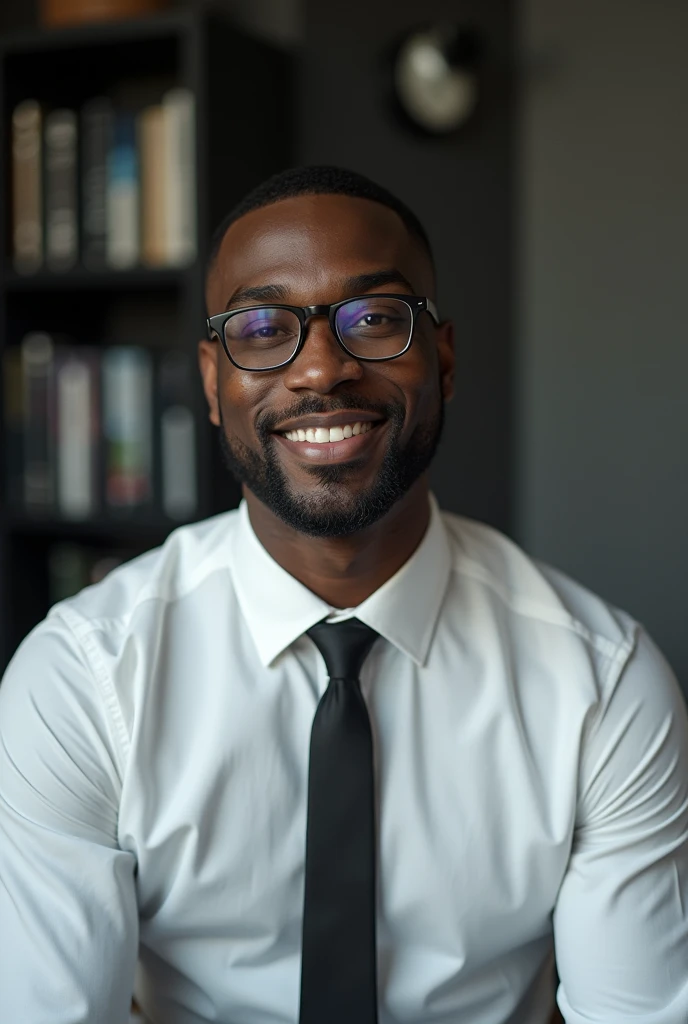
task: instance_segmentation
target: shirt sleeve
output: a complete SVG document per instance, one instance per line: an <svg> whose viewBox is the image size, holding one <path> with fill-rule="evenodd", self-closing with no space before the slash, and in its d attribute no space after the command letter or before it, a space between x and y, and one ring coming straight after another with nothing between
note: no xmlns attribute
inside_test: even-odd
<svg viewBox="0 0 688 1024"><path fill-rule="evenodd" d="M592 720L582 748L579 787L578 816L571 856L554 912L555 949L560 980L558 1003L567 1024L685 1024L688 1020L688 723L684 700L668 665L648 636L639 629L635 649Z"/></svg>
<svg viewBox="0 0 688 1024"><path fill-rule="evenodd" d="M57 616L52 616L31 634L17 652L0 687L0 1021L41 1024L124 1024L128 1021L138 944L138 920L134 881L135 857L117 846L117 823L121 784L120 757L102 697L75 638Z"/></svg>

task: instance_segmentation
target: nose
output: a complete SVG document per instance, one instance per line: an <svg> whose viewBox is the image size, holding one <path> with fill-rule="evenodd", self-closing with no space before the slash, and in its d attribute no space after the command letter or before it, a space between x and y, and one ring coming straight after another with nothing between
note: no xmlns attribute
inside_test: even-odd
<svg viewBox="0 0 688 1024"><path fill-rule="evenodd" d="M284 371L283 384L292 391L309 390L322 394L331 393L339 384L349 381L360 380L364 372L361 363L342 348L332 331L327 317L317 315L309 318L306 325L306 335L303 346L297 357Z"/></svg>

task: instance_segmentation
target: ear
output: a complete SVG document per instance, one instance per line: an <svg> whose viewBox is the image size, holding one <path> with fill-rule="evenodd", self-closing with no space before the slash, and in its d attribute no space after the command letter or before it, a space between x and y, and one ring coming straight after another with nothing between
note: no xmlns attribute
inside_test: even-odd
<svg viewBox="0 0 688 1024"><path fill-rule="evenodd" d="M454 394L455 353L454 348L454 330L452 321L445 321L436 327L436 338L440 371L440 376L442 396L445 402L450 401Z"/></svg>
<svg viewBox="0 0 688 1024"><path fill-rule="evenodd" d="M209 411L209 419L214 426L220 426L220 420L218 396L218 362L219 340L211 341L203 338L198 345L198 358L204 391Z"/></svg>

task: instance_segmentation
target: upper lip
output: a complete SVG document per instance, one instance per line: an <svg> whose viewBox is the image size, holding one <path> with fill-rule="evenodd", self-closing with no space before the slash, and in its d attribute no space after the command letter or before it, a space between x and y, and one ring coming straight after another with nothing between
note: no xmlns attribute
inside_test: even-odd
<svg viewBox="0 0 688 1024"><path fill-rule="evenodd" d="M361 422L375 422L380 421L384 418L378 414L356 410L344 410L329 414L314 414L286 421L276 427L273 432L282 433L296 429L323 428L328 428Z"/></svg>

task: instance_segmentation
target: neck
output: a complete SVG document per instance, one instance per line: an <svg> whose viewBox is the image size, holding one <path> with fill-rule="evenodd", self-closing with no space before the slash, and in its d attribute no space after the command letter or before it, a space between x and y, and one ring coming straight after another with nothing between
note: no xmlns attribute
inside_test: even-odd
<svg viewBox="0 0 688 1024"><path fill-rule="evenodd" d="M260 542L268 552L286 571L323 600L334 607L345 608L357 606L392 576L408 560L420 543L427 529L430 513L427 476L423 475L384 517L367 529L351 536L341 537L314 538L300 533L284 523L256 498L248 488L244 488L251 524Z"/></svg>

